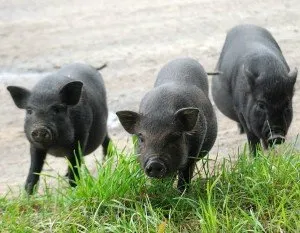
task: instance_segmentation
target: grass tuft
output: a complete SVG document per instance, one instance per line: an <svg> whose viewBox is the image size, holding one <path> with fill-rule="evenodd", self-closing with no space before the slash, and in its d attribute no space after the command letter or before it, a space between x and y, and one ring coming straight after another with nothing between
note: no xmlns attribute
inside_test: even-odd
<svg viewBox="0 0 300 233"><path fill-rule="evenodd" d="M209 158L203 159L203 165L200 171L203 175L192 180L190 190L180 195L173 185L175 179L153 180L146 177L140 167L134 154L129 155L118 151L111 145L109 158L103 163L97 162L97 175L93 176L83 163L80 172L80 179L76 188L66 188L64 182L56 189L46 189L43 195L35 195L28 198L23 192L17 197L11 198L4 196L0 198L0 222L1 232L126 232L247 232L300 232L300 153L288 148L280 152L273 150L263 153L255 158L251 157L244 151L234 163L230 159L218 164L213 162L213 167L208 166Z"/></svg>

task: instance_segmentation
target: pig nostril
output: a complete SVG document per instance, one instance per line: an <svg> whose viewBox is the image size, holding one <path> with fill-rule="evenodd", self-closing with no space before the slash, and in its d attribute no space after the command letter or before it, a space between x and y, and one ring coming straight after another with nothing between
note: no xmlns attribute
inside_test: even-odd
<svg viewBox="0 0 300 233"><path fill-rule="evenodd" d="M34 138L38 136L38 133L35 131L34 130L31 134L32 137Z"/></svg>
<svg viewBox="0 0 300 233"><path fill-rule="evenodd" d="M146 169L146 173L149 174L151 173L152 169L152 167L151 166L147 166Z"/></svg>

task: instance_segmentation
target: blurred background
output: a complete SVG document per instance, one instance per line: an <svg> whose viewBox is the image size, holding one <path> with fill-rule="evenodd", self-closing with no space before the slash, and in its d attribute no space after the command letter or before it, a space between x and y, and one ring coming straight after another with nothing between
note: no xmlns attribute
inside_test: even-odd
<svg viewBox="0 0 300 233"><path fill-rule="evenodd" d="M214 70L228 30L237 24L248 23L263 26L271 32L279 44L290 67L300 67L300 0L223 0L215 1L211 0L137 1L132 0L80 1L62 1L54 0L44 1L18 0L8 1L0 0L0 142L2 147L0 151L0 194L6 193L11 187L13 191L25 182L30 163L29 145L23 132L24 112L16 108L5 86L13 84L30 88L42 77L65 64L76 62L83 62L98 67L105 63L107 67L101 71L106 85L109 110L110 111L108 131L118 149L132 150L131 138L121 127L114 113L119 110L138 110L139 103L144 94L152 87L159 69L170 60L179 57L191 57L197 59L208 72ZM234 158L243 147L246 141L246 135L239 135L236 124L224 116L215 107L219 126L218 138L210 154L211 158ZM299 81L297 82L294 100L294 119L288 135L288 141L293 143L299 131L300 121ZM44 173L65 175L67 165L64 159L48 156ZM95 159L101 159L101 149L86 157L86 162L90 170L95 172Z"/></svg>

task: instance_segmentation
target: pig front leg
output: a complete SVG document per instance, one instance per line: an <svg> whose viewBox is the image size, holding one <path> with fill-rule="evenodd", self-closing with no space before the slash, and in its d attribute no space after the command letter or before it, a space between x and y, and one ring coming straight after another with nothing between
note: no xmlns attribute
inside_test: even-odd
<svg viewBox="0 0 300 233"><path fill-rule="evenodd" d="M39 180L39 174L42 170L47 151L42 149L35 148L35 147L31 145L30 149L31 159L31 163L28 176L25 184L25 188L26 192L30 195L32 194L35 187L35 186Z"/></svg>
<svg viewBox="0 0 300 233"><path fill-rule="evenodd" d="M88 134L86 134L86 136L84 140L76 140L78 141L76 142L80 141L80 148L83 154L81 155L80 154L79 146L77 142L76 144L76 145L73 146L74 150L70 152L68 157L69 163L67 175L69 180L69 183L71 187L75 187L77 186L75 177L77 177L77 179L80 179L79 171L81 164L81 156L83 156L84 156L84 154L88 138Z"/></svg>
<svg viewBox="0 0 300 233"><path fill-rule="evenodd" d="M246 132L249 146L250 150L250 153L254 156L256 156L258 152L257 149L258 151L258 147L260 144L260 139L251 132Z"/></svg>
<svg viewBox="0 0 300 233"><path fill-rule="evenodd" d="M247 136L250 152L253 156L256 156L257 154L258 145L260 144L260 139L253 133L247 128L247 125L245 120L242 114L240 114L238 115L240 122L240 124L244 130Z"/></svg>
<svg viewBox="0 0 300 233"><path fill-rule="evenodd" d="M240 134L244 134L245 132L244 128L241 123L238 122L237 124L239 131Z"/></svg>
<svg viewBox="0 0 300 233"><path fill-rule="evenodd" d="M181 194L182 193L183 193L186 188L188 188L188 186L190 183L192 178L196 163L196 160L194 159L190 159L184 168L179 170L178 177L178 181L177 188Z"/></svg>
<svg viewBox="0 0 300 233"><path fill-rule="evenodd" d="M183 168L179 170L178 177L178 181L177 188L181 193L187 188L191 181L196 164L196 162L200 159L198 158L202 158L207 155L208 151L207 151L203 149L201 150L206 133L206 121L201 121L202 124L200 134L196 137L192 136L188 136L189 146L189 151L188 153L193 155L195 156L189 156L186 164Z"/></svg>
<svg viewBox="0 0 300 233"><path fill-rule="evenodd" d="M68 170L67 174L69 181L70 186L72 187L76 187L77 185L75 181L75 177L80 178L79 175L79 169L81 165L81 157L79 155L78 150L75 150L75 154L74 154L68 158L70 163L69 167L68 165Z"/></svg>

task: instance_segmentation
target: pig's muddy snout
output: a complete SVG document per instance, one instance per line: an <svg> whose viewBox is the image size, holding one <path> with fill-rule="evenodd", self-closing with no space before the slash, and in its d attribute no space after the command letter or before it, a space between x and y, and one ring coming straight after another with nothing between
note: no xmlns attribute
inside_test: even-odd
<svg viewBox="0 0 300 233"><path fill-rule="evenodd" d="M155 178L161 178L165 176L167 169L165 165L161 160L157 159L149 159L145 164L145 172L147 176Z"/></svg>
<svg viewBox="0 0 300 233"><path fill-rule="evenodd" d="M46 127L40 127L36 128L31 131L31 135L30 135L33 141L37 143L45 144L49 144L52 140L53 139L53 135L50 129Z"/></svg>

